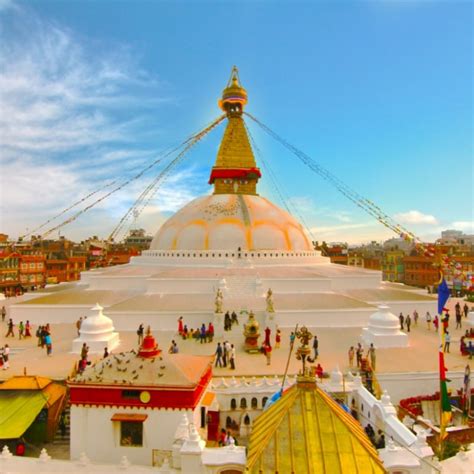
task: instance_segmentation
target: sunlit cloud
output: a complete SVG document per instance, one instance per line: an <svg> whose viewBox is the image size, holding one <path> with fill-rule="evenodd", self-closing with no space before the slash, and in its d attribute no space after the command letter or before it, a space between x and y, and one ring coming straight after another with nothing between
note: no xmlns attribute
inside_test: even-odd
<svg viewBox="0 0 474 474"><path fill-rule="evenodd" d="M398 221L403 224L424 224L437 225L438 221L433 215L425 214L417 210L410 210L410 211L402 213L395 214L394 218Z"/></svg>

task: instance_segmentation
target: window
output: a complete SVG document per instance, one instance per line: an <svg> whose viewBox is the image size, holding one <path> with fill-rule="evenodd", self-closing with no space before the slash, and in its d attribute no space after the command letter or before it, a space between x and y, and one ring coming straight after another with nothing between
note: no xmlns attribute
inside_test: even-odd
<svg viewBox="0 0 474 474"><path fill-rule="evenodd" d="M122 421L120 425L121 426L120 433L120 446L143 446L143 422Z"/></svg>
<svg viewBox="0 0 474 474"><path fill-rule="evenodd" d="M231 409L234 410L236 409L237 405L236 399L232 398L234 399L231 399Z"/></svg>
<svg viewBox="0 0 474 474"><path fill-rule="evenodd" d="M268 399L268 397L263 397L262 402L262 408L264 408L266 403Z"/></svg>
<svg viewBox="0 0 474 474"><path fill-rule="evenodd" d="M247 403L245 398L242 398L240 402L240 408L244 409L247 408Z"/></svg>
<svg viewBox="0 0 474 474"><path fill-rule="evenodd" d="M258 407L258 402L257 398L253 397L251 401L251 406L253 409L257 409Z"/></svg>
<svg viewBox="0 0 474 474"><path fill-rule="evenodd" d="M250 418L248 414L246 416L245 414L244 421L244 425L250 425Z"/></svg>

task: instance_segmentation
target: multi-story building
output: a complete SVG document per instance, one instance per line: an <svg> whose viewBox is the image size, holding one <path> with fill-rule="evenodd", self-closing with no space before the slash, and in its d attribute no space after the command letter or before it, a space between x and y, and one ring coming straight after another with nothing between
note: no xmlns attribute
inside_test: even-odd
<svg viewBox="0 0 474 474"><path fill-rule="evenodd" d="M46 283L46 256L40 252L31 251L30 253L20 255L20 263L19 272L20 282L23 289L29 290L44 286Z"/></svg>
<svg viewBox="0 0 474 474"><path fill-rule="evenodd" d="M383 259L382 264L383 280L387 281L396 282L403 282L405 277L405 273L404 258L406 255L403 249L394 248L390 250L386 250Z"/></svg>
<svg viewBox="0 0 474 474"><path fill-rule="evenodd" d="M422 255L412 255L410 256L405 256L403 259L405 270L404 283L408 285L426 288L435 285L439 280L439 270L435 265L435 258Z"/></svg>
<svg viewBox="0 0 474 474"><path fill-rule="evenodd" d="M144 229L132 229L127 237L125 238L124 243L127 247L132 248L139 250L147 250L150 246L151 242L154 238L151 236L146 234Z"/></svg>
<svg viewBox="0 0 474 474"><path fill-rule="evenodd" d="M357 250L349 250L348 255L347 261L347 265L352 266L363 268L364 266L364 258L363 253Z"/></svg>
<svg viewBox="0 0 474 474"><path fill-rule="evenodd" d="M5 296L14 296L20 289L19 266L19 262L20 254L11 251L7 249L0 251L0 292L5 294Z"/></svg>
<svg viewBox="0 0 474 474"><path fill-rule="evenodd" d="M86 270L86 264L87 258L84 256L72 256L61 259L57 258L48 258L46 261L46 275L48 283L58 283L79 280L81 272Z"/></svg>

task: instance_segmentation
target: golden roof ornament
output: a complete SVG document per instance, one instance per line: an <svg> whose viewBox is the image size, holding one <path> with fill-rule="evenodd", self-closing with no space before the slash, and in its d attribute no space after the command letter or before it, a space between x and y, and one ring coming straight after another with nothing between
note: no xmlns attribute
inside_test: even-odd
<svg viewBox="0 0 474 474"><path fill-rule="evenodd" d="M311 339L313 335L304 325L301 329L295 331L295 335L297 339L301 342L301 345L297 348L296 353L296 358L302 361L302 372L299 374L304 377L309 376L309 372L306 366L306 361L307 357L311 354L311 349L309 345Z"/></svg>
<svg viewBox="0 0 474 474"><path fill-rule="evenodd" d="M222 97L218 102L220 108L227 113L228 116L241 115L244 107L247 103L248 98L246 90L241 85L237 67L234 65L228 82L226 87L223 91Z"/></svg>

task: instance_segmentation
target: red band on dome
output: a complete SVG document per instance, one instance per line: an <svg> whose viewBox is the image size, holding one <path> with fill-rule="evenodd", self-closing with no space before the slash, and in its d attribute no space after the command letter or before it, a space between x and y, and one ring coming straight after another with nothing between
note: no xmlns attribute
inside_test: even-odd
<svg viewBox="0 0 474 474"><path fill-rule="evenodd" d="M239 168L237 169L212 169L209 181L209 184L213 184L215 179L233 179L237 178L241 179L245 178L252 179L256 179L261 177L261 171L257 168Z"/></svg>

